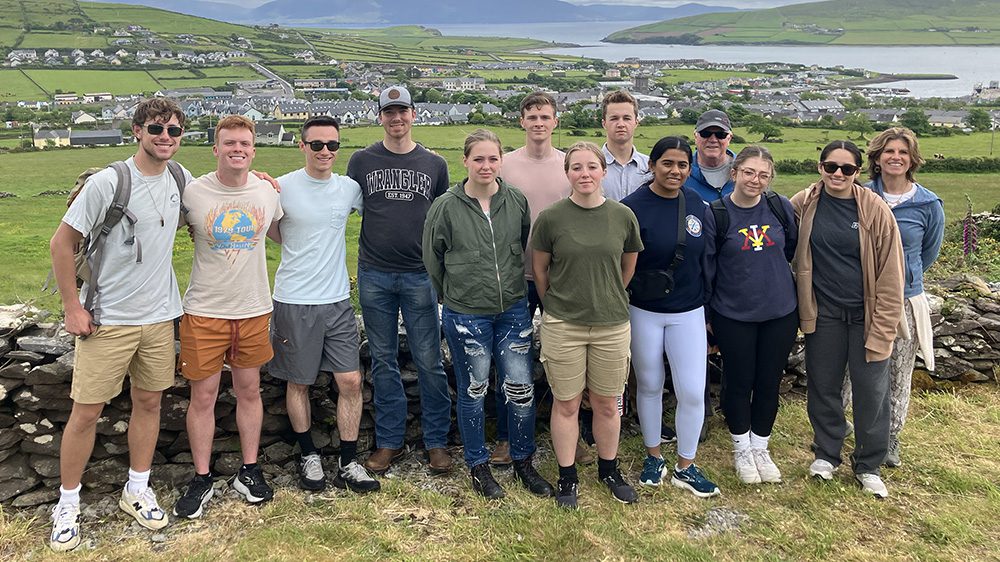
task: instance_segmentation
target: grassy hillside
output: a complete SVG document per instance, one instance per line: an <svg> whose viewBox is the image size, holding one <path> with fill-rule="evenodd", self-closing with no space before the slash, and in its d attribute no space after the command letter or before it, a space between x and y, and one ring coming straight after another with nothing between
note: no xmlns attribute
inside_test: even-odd
<svg viewBox="0 0 1000 562"><path fill-rule="evenodd" d="M820 44L843 45L1000 45L1000 14L995 1L973 0L830 0L754 11L708 14L666 21L619 31L608 37L606 41L626 43L740 44Z"/></svg>

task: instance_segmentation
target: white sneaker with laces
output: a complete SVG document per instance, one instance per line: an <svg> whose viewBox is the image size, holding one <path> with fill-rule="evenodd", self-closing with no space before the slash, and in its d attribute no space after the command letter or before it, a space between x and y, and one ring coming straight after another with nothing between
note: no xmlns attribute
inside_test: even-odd
<svg viewBox="0 0 1000 562"><path fill-rule="evenodd" d="M749 484L760 483L761 477L755 464L754 458L750 449L734 450L734 463L737 475L742 482Z"/></svg>
<svg viewBox="0 0 1000 562"><path fill-rule="evenodd" d="M858 482L865 491L880 499L883 499L889 496L887 488L878 474L862 473L855 476Z"/></svg>
<svg viewBox="0 0 1000 562"><path fill-rule="evenodd" d="M80 508L78 504L58 504L53 506L52 513L53 526L50 538L50 547L53 551L60 552L68 551L77 547L81 543L79 522L80 516Z"/></svg>
<svg viewBox="0 0 1000 562"><path fill-rule="evenodd" d="M760 482L775 483L781 483L781 472L771 458L768 449L752 449L753 460L760 478Z"/></svg>
<svg viewBox="0 0 1000 562"><path fill-rule="evenodd" d="M147 487L144 491L138 494L129 493L127 484L122 493L118 506L125 512L135 518L138 523L149 530L158 530L164 528L169 523L167 514L159 507L155 493L151 487Z"/></svg>
<svg viewBox="0 0 1000 562"><path fill-rule="evenodd" d="M836 469L830 462L822 459L815 459L809 468L809 472L810 476L820 478L824 480L832 480L833 474Z"/></svg>
<svg viewBox="0 0 1000 562"><path fill-rule="evenodd" d="M300 488L312 491L320 491L324 489L326 485L326 479L322 464L322 459L320 453L311 453L300 458L299 462Z"/></svg>

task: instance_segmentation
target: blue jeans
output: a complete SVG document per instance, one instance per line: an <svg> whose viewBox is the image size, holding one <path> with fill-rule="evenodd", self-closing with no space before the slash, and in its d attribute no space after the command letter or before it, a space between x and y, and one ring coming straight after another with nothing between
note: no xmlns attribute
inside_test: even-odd
<svg viewBox="0 0 1000 562"><path fill-rule="evenodd" d="M421 422L425 449L446 447L450 427L451 407L447 378L442 365L440 330L436 294L426 272L384 272L359 264L358 271L359 298L372 360L376 432L376 441L378 448L403 448L407 410L407 401L398 366L398 318L401 310L411 354L418 371L421 406Z"/></svg>
<svg viewBox="0 0 1000 562"><path fill-rule="evenodd" d="M485 420L484 403L488 388L491 359L495 358L497 367L497 392L504 391L507 400L502 409L506 410L512 460L522 460L530 457L535 451L535 414L531 351L532 326L525 298L503 312L495 315L461 314L444 306L442 317L445 336L452 354L458 396L457 407L459 427L463 441L465 462L470 468L488 461L489 453L485 447L484 424Z"/></svg>
<svg viewBox="0 0 1000 562"><path fill-rule="evenodd" d="M498 372L497 388L495 393L497 428L497 441L509 441L509 436L508 429L509 425L507 407L506 409L507 398L504 393L503 386L503 374ZM544 311L534 281L528 279L527 284L527 303L529 318L529 322L534 317L536 310L540 310ZM543 377L543 384L547 384ZM537 359L536 356L531 359Z"/></svg>

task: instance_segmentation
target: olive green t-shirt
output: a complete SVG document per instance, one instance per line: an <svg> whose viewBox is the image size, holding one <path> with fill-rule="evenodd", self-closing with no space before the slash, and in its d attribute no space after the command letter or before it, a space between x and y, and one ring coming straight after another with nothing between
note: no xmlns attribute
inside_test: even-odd
<svg viewBox="0 0 1000 562"><path fill-rule="evenodd" d="M621 271L622 253L642 251L643 247L636 218L630 209L618 202L608 199L600 206L590 209L582 208L566 197L542 211L534 225L531 246L536 250L550 253L549 284L542 303L546 312L554 317L567 322L590 326L609 326L621 324L629 320L628 299Z"/></svg>

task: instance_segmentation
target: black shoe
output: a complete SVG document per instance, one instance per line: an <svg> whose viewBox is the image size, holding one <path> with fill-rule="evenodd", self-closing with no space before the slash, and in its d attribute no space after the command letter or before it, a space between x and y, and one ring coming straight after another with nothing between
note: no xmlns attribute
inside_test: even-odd
<svg viewBox="0 0 1000 562"><path fill-rule="evenodd" d="M490 470L488 461L475 466L471 470L472 482L472 486L475 491L481 495L489 499L499 499L505 497L505 492L494 478Z"/></svg>
<svg viewBox="0 0 1000 562"><path fill-rule="evenodd" d="M258 464L252 468L248 469L241 467L238 473L233 479L231 483L232 488L242 495L246 501L252 504L256 504L268 501L273 498L273 490L266 482L262 470Z"/></svg>
<svg viewBox="0 0 1000 562"><path fill-rule="evenodd" d="M551 497L554 493L552 486L536 471L532 463L532 457L526 459L514 461L514 471L515 479L519 481L533 494L540 497Z"/></svg>
<svg viewBox="0 0 1000 562"><path fill-rule="evenodd" d="M577 509L578 481L568 481L561 478L557 484L558 488L556 492L555 498L558 506L569 509Z"/></svg>
<svg viewBox="0 0 1000 562"><path fill-rule="evenodd" d="M184 493L175 504L173 511L173 516L194 519L201 516L204 507L213 495L213 480L211 475L203 476L196 475L189 483Z"/></svg>
<svg viewBox="0 0 1000 562"><path fill-rule="evenodd" d="M665 423L661 422L661 443L675 443L677 440L677 436L676 432L673 427L670 426Z"/></svg>
<svg viewBox="0 0 1000 562"><path fill-rule="evenodd" d="M356 461L353 461L345 466L338 466L338 471L333 483L335 487L342 489L349 489L355 493L362 494L380 490L380 483L360 464Z"/></svg>
<svg viewBox="0 0 1000 562"><path fill-rule="evenodd" d="M709 435L709 424L707 418L703 423L703 425L699 437L699 443L704 443L708 439Z"/></svg>
<svg viewBox="0 0 1000 562"><path fill-rule="evenodd" d="M601 479L601 482L607 486L616 500L626 504L630 504L638 502L638 495L634 488L626 481L617 467L612 474Z"/></svg>

